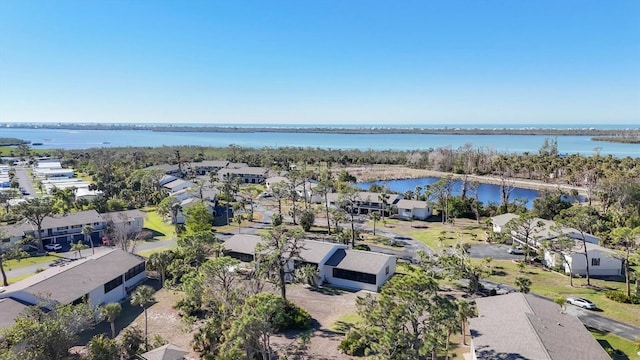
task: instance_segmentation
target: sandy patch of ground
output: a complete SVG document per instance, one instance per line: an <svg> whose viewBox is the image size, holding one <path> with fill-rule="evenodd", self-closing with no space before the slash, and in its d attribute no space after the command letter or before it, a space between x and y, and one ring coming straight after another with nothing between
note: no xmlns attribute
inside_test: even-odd
<svg viewBox="0 0 640 360"><path fill-rule="evenodd" d="M340 353L337 347L344 336L330 329L331 325L345 314L351 314L356 312L355 300L357 296L363 296L365 292L350 292L331 289L325 293L313 290L304 286L298 285L294 285L287 288L287 298L307 311L317 323L311 337L306 354L303 358L307 359L326 360L332 360L353 359L353 357ZM294 339L281 335L272 337L272 343L276 349L286 346L292 343Z"/></svg>

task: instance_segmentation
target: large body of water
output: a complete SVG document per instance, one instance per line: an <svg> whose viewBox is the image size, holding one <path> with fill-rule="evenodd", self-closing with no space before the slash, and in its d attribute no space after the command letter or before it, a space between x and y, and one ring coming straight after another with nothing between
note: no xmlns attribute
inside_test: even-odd
<svg viewBox="0 0 640 360"><path fill-rule="evenodd" d="M190 145L224 147L233 144L245 147L315 147L329 149L394 150L410 150L448 147L457 148L469 143L478 148L491 148L500 152L537 152L548 136L526 135L442 135L420 134L339 134L317 133L285 133L275 132L267 133L227 132L223 133L205 132L156 132L144 130L77 130L0 128L0 137L13 137L37 143L43 143L42 148L82 149L96 147L117 147L138 146L151 147L181 145ZM558 136L558 148L560 153L592 155L596 148L604 155L610 154L617 157L640 157L640 145L591 141L591 136Z"/></svg>
<svg viewBox="0 0 640 360"><path fill-rule="evenodd" d="M414 191L417 186L421 187L423 192L426 186L435 183L440 178L432 177L423 177L425 178L405 179L385 181L364 182L355 184L363 190L368 190L373 183L386 187L395 192L402 193L408 190ZM478 188L478 199L485 205L492 203L501 204L500 186L491 184L481 184ZM519 188L515 188L510 197L510 202L512 202L517 198L526 199L526 207L530 209L533 205L533 200L540 195L538 191L529 189ZM453 187L453 191L452 195L456 196L460 195L462 186L461 181L456 181ZM474 197L474 194L467 192L467 196Z"/></svg>

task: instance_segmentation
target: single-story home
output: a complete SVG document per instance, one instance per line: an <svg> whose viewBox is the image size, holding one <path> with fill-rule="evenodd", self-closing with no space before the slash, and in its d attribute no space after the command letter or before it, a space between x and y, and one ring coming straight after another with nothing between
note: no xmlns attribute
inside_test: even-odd
<svg viewBox="0 0 640 360"><path fill-rule="evenodd" d="M570 359L591 360L607 360L611 358L584 326L577 317L561 311L560 306L549 300L530 294L512 293L503 295L475 299L479 316L468 320L471 337L471 360L513 359L562 360Z"/></svg>
<svg viewBox="0 0 640 360"><path fill-rule="evenodd" d="M290 269L291 271L301 265L308 265L315 266L318 270L318 284L326 283L342 287L367 290L377 292L388 279L395 273L396 265L396 257L374 252L347 249L347 245L309 240L305 240L299 259L295 259ZM255 248L262 240L259 235L237 234L224 242L225 251L226 255L245 262L254 261L256 257Z"/></svg>
<svg viewBox="0 0 640 360"><path fill-rule="evenodd" d="M402 198L402 196L398 194L390 194L378 193L362 191L357 194L357 200L353 211L357 214L367 214L373 211L385 212L385 216L388 215L388 208L385 207L385 201L387 206L395 206ZM328 193L327 198L328 206L334 208L338 207L341 196L339 193Z"/></svg>
<svg viewBox="0 0 640 360"><path fill-rule="evenodd" d="M62 266L51 267L26 279L7 286L0 295L0 299L12 299L23 304L35 305L42 302L52 300L61 304L74 304L86 299L90 305L95 306L107 303L118 302L127 297L130 290L146 278L145 263L144 258L119 249L115 249L69 262Z"/></svg>
<svg viewBox="0 0 640 360"><path fill-rule="evenodd" d="M518 218L519 216L515 214L511 213L507 213L499 215L492 217L491 218L493 232L498 233L502 233L505 229L506 224L513 219Z"/></svg>
<svg viewBox="0 0 640 360"><path fill-rule="evenodd" d="M139 355L137 355L136 359L145 360L180 360L187 359L184 357L190 353L188 351L172 344L168 344L152 350Z"/></svg>
<svg viewBox="0 0 640 360"><path fill-rule="evenodd" d="M422 201L401 199L396 204L398 211L398 217L405 220L412 219L424 220L430 217L433 213L433 209L430 203L426 201Z"/></svg>
<svg viewBox="0 0 640 360"><path fill-rule="evenodd" d="M543 257L543 264L550 267L561 267L568 275L570 272L576 275L585 276L587 271L587 260L589 264L589 276L620 276L622 273L623 262L620 258L616 256L616 252L598 245L586 242L588 260L585 258L584 253L583 242L579 240L575 240L575 246L571 251L564 253L546 250Z"/></svg>
<svg viewBox="0 0 640 360"><path fill-rule="evenodd" d="M108 226L113 226L118 231L124 231L128 235L132 235L140 233L143 229L144 224L144 220L147 216L146 213L139 210L126 210L128 211L123 211L104 213L101 214L102 218L106 221Z"/></svg>
<svg viewBox="0 0 640 360"><path fill-rule="evenodd" d="M226 178L230 177L234 178L235 177L240 178L242 183L259 184L264 183L268 170L264 168L260 167L248 167L232 168L228 168L222 169L218 171L218 176L220 181L224 181Z"/></svg>

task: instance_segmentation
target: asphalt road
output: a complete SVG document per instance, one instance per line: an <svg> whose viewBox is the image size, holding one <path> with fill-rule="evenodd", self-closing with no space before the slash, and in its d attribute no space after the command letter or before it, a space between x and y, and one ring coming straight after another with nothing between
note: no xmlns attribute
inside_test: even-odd
<svg viewBox="0 0 640 360"><path fill-rule="evenodd" d="M469 252L470 257L475 258L484 258L491 257L492 259L505 260L517 260L525 258L523 255L517 255L509 254L508 251L511 245L497 244L480 244L478 245L471 245Z"/></svg>
<svg viewBox="0 0 640 360"><path fill-rule="evenodd" d="M25 191L29 193L29 196L35 196L36 192L33 186L28 174L25 169L26 168L20 167L14 167L15 171L15 175L18 180L20 187L24 189Z"/></svg>

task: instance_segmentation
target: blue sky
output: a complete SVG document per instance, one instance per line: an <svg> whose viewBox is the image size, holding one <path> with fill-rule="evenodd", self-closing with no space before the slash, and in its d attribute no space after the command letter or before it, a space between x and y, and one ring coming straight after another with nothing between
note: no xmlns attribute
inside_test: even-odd
<svg viewBox="0 0 640 360"><path fill-rule="evenodd" d="M640 1L541 0L469 1L297 1L36 1L0 1L0 122L298 123L303 124L466 124L474 123L519 124L640 124Z"/></svg>

